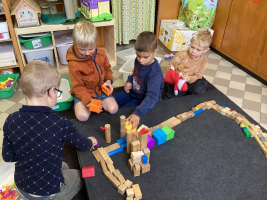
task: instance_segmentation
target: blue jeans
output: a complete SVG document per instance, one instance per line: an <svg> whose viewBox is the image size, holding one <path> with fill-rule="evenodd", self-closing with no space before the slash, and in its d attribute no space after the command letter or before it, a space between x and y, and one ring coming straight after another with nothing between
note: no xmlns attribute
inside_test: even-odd
<svg viewBox="0 0 267 200"><path fill-rule="evenodd" d="M129 93L127 93L124 91L119 92L114 94L113 96L115 99L117 103L121 110L121 108L126 108L130 107L139 106L144 99L142 98L133 98L131 95L132 91L131 89Z"/></svg>

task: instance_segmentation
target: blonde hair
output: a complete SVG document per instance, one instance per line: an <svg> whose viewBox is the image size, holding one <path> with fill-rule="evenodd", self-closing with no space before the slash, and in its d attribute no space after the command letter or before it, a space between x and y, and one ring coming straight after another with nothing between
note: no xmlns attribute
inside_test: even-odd
<svg viewBox="0 0 267 200"><path fill-rule="evenodd" d="M72 35L74 43L78 46L83 48L84 47L95 45L98 39L98 33L96 28L91 22L87 21L81 21L83 22L78 22L74 27Z"/></svg>
<svg viewBox="0 0 267 200"><path fill-rule="evenodd" d="M210 29L202 29L198 31L195 34L194 33L190 42L192 43L196 43L200 46L204 48L208 48L212 42L212 35L210 31L208 30Z"/></svg>
<svg viewBox="0 0 267 200"><path fill-rule="evenodd" d="M151 32L147 31L143 31L145 32L140 33L137 38L135 44L135 50L139 52L154 52L157 48L157 39L155 34Z"/></svg>
<svg viewBox="0 0 267 200"><path fill-rule="evenodd" d="M27 64L24 69L21 76L20 83L22 92L27 98L40 97L44 96L45 92L49 89L53 87L58 87L60 83L60 76L57 70L53 66L48 63L44 61L36 60L34 60Z"/></svg>

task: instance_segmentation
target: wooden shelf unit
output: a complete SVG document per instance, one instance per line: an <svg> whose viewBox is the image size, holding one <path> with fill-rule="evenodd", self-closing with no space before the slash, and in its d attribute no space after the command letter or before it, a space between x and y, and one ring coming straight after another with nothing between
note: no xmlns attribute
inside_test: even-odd
<svg viewBox="0 0 267 200"><path fill-rule="evenodd" d="M11 17L10 12L10 4L9 0L2 0L2 4L4 9L6 19L8 26L11 39L7 40L1 40L0 42L12 41L14 49L14 51L16 55L17 61L16 65L1 67L0 66L0 70L10 69L19 67L19 68L22 73L23 69L23 64L21 55L19 47L15 33Z"/></svg>
<svg viewBox="0 0 267 200"><path fill-rule="evenodd" d="M115 19L113 19L109 21L95 22L93 23L94 25L97 29L99 38L96 46L99 48L105 49L107 56L112 67L117 65L116 54L116 46ZM66 65L62 65L59 61L57 50L55 43L54 32L59 31L64 31L71 30L73 29L75 24L69 25L61 25L63 24L56 25L52 25L44 24L42 21L40 26L29 27L25 28L18 28L16 23L14 24L14 28L16 36L17 42L18 40L19 42L19 35L28 34L47 32L51 32L52 34L52 41L54 48L54 54L56 66L60 74L68 74L68 66ZM21 51L21 44L18 42L18 46L21 53L20 54L22 58L23 66L27 65L26 64L26 61L22 52Z"/></svg>

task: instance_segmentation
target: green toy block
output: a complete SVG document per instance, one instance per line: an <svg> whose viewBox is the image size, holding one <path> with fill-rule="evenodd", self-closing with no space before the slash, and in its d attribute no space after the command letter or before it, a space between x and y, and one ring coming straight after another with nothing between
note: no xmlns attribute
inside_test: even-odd
<svg viewBox="0 0 267 200"><path fill-rule="evenodd" d="M174 138L174 135L175 131L168 126L166 124L165 127L164 125L162 129L167 135L166 141L170 140L170 139Z"/></svg>
<svg viewBox="0 0 267 200"><path fill-rule="evenodd" d="M95 22L106 20L112 20L112 14L108 13L103 13L99 15L100 16L90 18L90 21Z"/></svg>
<svg viewBox="0 0 267 200"><path fill-rule="evenodd" d="M249 129L248 125L245 123L243 123L244 126L248 129Z"/></svg>
<svg viewBox="0 0 267 200"><path fill-rule="evenodd" d="M243 132L246 138L247 137L251 137L251 135L249 131L247 130L249 129L244 129Z"/></svg>

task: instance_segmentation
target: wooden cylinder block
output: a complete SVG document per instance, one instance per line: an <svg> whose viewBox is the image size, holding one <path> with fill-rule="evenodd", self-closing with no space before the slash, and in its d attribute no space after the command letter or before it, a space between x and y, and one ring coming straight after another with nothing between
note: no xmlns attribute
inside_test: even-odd
<svg viewBox="0 0 267 200"><path fill-rule="evenodd" d="M131 149L132 137L132 132L133 131L129 130L127 132L127 153L130 154L131 153Z"/></svg>
<svg viewBox="0 0 267 200"><path fill-rule="evenodd" d="M106 124L105 127L105 138L107 143L110 143L111 141L111 137L110 124Z"/></svg>

